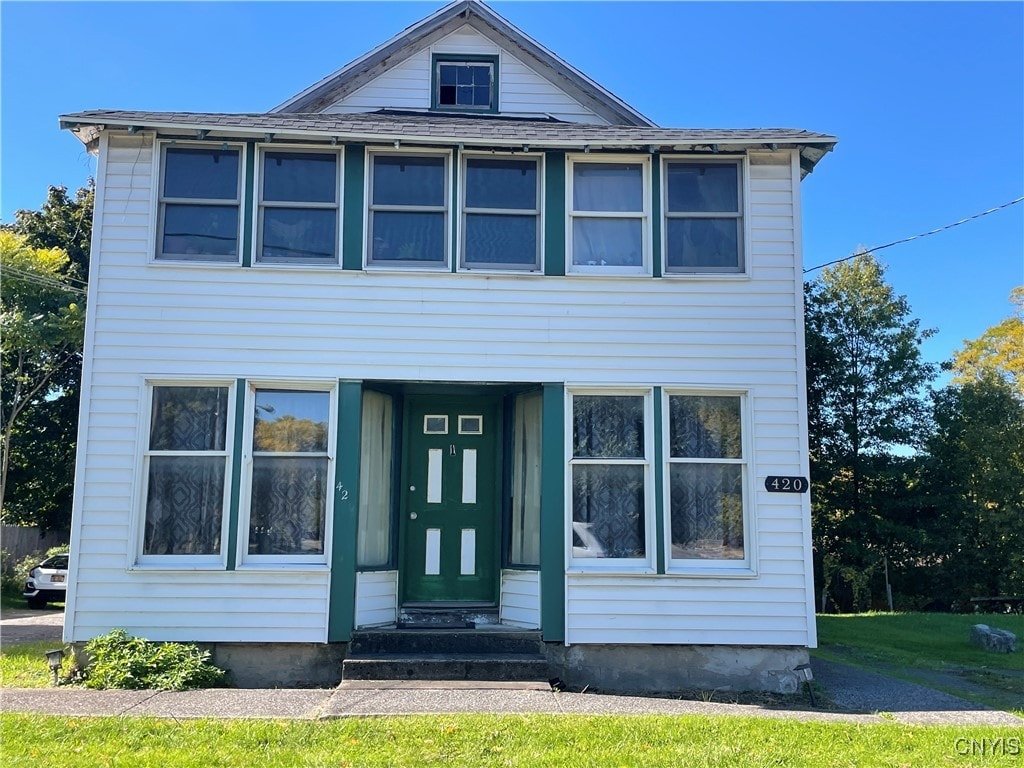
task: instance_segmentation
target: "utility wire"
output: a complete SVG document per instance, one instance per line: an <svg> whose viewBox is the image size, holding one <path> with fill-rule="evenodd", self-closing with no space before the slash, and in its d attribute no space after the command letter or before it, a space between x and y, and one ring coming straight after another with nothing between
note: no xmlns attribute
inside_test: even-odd
<svg viewBox="0 0 1024 768"><path fill-rule="evenodd" d="M803 274L852 259L858 256L870 254L896 245L908 242L944 231L993 213L1024 201L1024 195L1016 199L982 212L978 213L955 222L935 229L908 237L863 251L859 251L849 256L828 262L812 267L803 270Z"/></svg>
<svg viewBox="0 0 1024 768"><path fill-rule="evenodd" d="M20 269L20 268L9 266L2 270L13 277L23 281L44 287L67 291L83 295L87 295L87 291L83 288L65 283L57 279Z"/></svg>

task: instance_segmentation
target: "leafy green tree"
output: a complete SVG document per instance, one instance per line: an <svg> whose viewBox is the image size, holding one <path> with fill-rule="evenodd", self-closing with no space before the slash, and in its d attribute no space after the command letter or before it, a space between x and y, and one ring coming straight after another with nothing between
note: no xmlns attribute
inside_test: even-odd
<svg viewBox="0 0 1024 768"><path fill-rule="evenodd" d="M1024 396L1024 285L1013 289L1010 295L1014 310L1010 317L990 328L980 337L972 341L965 341L963 346L955 352L951 367L954 372L953 383L961 383L983 380L989 375L999 376L1011 384L1019 395Z"/></svg>
<svg viewBox="0 0 1024 768"><path fill-rule="evenodd" d="M911 526L899 523L893 509L893 478L908 471L897 454L901 446L920 446L929 411L921 391L935 376L935 368L922 359L920 346L934 331L922 329L912 316L905 297L896 295L884 279L884 267L871 255L863 254L824 270L819 278L805 285L808 400L813 524L819 582L828 589L839 575L846 581L868 579L891 552L915 550ZM865 607L863 583L847 602L850 607Z"/></svg>
<svg viewBox="0 0 1024 768"><path fill-rule="evenodd" d="M88 276L95 194L94 181L90 179L86 187L78 189L73 200L69 196L66 186L49 186L47 198L40 210L16 210L14 224L3 227L25 236L29 245L36 248L62 248L69 257L72 276L84 281Z"/></svg>
<svg viewBox="0 0 1024 768"><path fill-rule="evenodd" d="M933 591L966 608L971 597L1024 594L1024 399L1006 379L990 372L970 381L949 386L934 395L934 429L927 442L928 458L925 482L929 492L929 507L936 514L934 561L938 563Z"/></svg>
<svg viewBox="0 0 1024 768"><path fill-rule="evenodd" d="M69 380L68 373L80 369L84 322L83 293L69 288L65 281L77 273L62 249L32 247L27 237L4 229L0 234L0 268L3 272L3 289L0 295L0 361L3 371L4 385L0 398L0 505L5 521L46 525L47 510L28 509L24 496L11 506L6 499L13 467L23 470L27 461L40 460L46 467L54 460L27 445L38 439L37 429L49 440L67 440L66 428L47 429L45 414L56 412L55 404L68 395L65 388L78 382ZM60 487L41 489L59 496ZM61 468L66 475L72 470L66 466ZM51 444L58 456L61 450Z"/></svg>

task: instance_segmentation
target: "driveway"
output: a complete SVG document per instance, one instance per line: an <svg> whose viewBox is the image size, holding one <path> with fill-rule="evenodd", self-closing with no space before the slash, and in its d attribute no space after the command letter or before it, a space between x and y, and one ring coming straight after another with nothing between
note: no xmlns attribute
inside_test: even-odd
<svg viewBox="0 0 1024 768"><path fill-rule="evenodd" d="M0 647L20 643L50 641L59 644L62 637L64 614L63 608L51 608L32 610L25 608L5 608L0 611Z"/></svg>

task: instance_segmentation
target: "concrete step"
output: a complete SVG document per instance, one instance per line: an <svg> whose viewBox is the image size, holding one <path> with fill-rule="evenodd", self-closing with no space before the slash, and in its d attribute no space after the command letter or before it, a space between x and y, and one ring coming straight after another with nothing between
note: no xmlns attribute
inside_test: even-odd
<svg viewBox="0 0 1024 768"><path fill-rule="evenodd" d="M483 630L449 629L433 629L397 629L357 631L353 633L348 651L349 655L434 654L458 655L463 654L488 654L492 655L523 654L541 655L543 648L540 631L487 629Z"/></svg>
<svg viewBox="0 0 1024 768"><path fill-rule="evenodd" d="M463 654L456 656L444 654L372 655L350 656L343 661L343 680L438 680L513 681L543 681L549 678L547 661L537 654Z"/></svg>

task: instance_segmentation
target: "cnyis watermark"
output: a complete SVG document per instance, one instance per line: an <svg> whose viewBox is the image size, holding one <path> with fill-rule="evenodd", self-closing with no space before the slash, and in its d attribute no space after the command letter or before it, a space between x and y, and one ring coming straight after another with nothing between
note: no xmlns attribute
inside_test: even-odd
<svg viewBox="0 0 1024 768"><path fill-rule="evenodd" d="M976 738L961 737L956 739L953 746L956 753L962 756L990 757L1001 756L1020 756L1024 750L1022 743L1022 738L1017 736L1010 737Z"/></svg>

